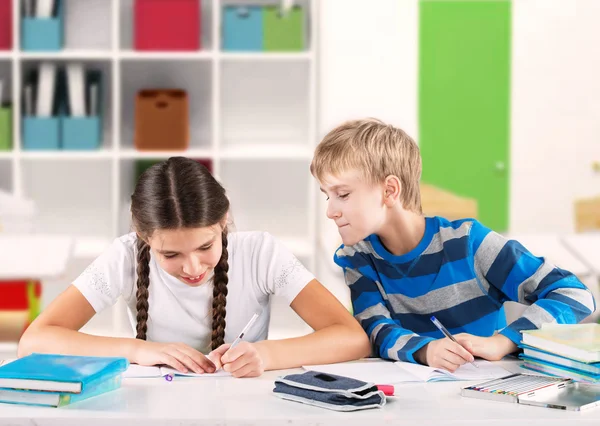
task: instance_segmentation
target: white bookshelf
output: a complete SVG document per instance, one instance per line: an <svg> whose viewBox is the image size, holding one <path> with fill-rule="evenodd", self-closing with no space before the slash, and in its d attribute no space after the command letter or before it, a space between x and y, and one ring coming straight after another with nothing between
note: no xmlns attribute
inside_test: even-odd
<svg viewBox="0 0 600 426"><path fill-rule="evenodd" d="M316 245L316 187L309 172L308 167L316 141L317 99L316 47L317 43L316 0L297 1L307 10L307 29L308 51L293 53L234 53L220 51L221 6L225 4L279 4L276 0L231 1L225 0L202 0L202 50L195 52L140 52L132 50L133 0L65 0L65 49L58 52L20 52L20 31L19 0L13 0L14 50L0 52L0 78L10 77L10 97L13 109L13 151L0 153L0 188L35 199L39 208L39 219L35 228L45 232L73 234L77 239L75 254L93 259L113 238L129 230L128 199L132 191L135 162L144 159L163 159L175 155L211 160L215 174L228 190L237 230L266 230L283 240L309 268L314 269ZM21 84L24 71L43 61L65 63L76 61L102 71L105 80L104 141L99 151L26 151L22 149L20 115ZM186 151L140 152L133 148L134 108L135 95L141 88L179 87L187 91L190 101L190 148Z"/></svg>

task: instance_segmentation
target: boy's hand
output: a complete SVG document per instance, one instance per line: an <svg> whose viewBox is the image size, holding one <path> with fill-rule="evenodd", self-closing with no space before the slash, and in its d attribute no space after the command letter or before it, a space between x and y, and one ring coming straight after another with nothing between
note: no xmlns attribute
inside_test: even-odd
<svg viewBox="0 0 600 426"><path fill-rule="evenodd" d="M207 356L213 360L218 369L222 367L224 371L231 373L235 377L255 377L259 376L264 372L265 368L264 356L257 345L247 342L240 342L235 348L229 350L230 344L225 344L214 350Z"/></svg>
<svg viewBox="0 0 600 426"><path fill-rule="evenodd" d="M216 369L214 363L199 351L183 343L162 343L137 340L135 349L132 355L132 362L141 365L167 365L183 373L192 372L200 374L203 373L212 373Z"/></svg>
<svg viewBox="0 0 600 426"><path fill-rule="evenodd" d="M421 363L436 368L443 368L453 373L459 366L469 362L475 361L473 355L460 345L465 345L466 339L459 339L459 335L453 337L455 337L460 344L446 338L436 340L429 343L415 353L415 358Z"/></svg>
<svg viewBox="0 0 600 426"><path fill-rule="evenodd" d="M481 337L465 333L461 333L453 336L462 344L474 355L490 361L496 361L502 359L504 356L517 350L517 346L509 339L503 335L499 334L489 337Z"/></svg>

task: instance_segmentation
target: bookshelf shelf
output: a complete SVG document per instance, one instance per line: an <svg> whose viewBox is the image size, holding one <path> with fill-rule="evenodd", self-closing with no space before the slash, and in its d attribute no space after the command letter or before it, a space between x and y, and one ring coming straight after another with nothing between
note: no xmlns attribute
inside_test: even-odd
<svg viewBox="0 0 600 426"><path fill-rule="evenodd" d="M317 0L297 0L308 13L306 30L310 41L308 50L301 52L227 52L221 50L221 7L232 2L228 0L202 0L201 51L133 51L133 0L65 0L65 50L53 52L0 51L0 79L9 78L9 98L13 106L13 151L0 152L0 188L34 199L38 203L39 219L36 229L51 233L71 233L76 239L75 256L88 262L95 257L117 236L129 230L128 200L133 188L139 162L179 155L211 161L214 173L226 187L231 200L237 230L266 230L280 238L311 270L315 267L316 227L316 195L308 167L316 141L317 64L316 51L318 27L315 14ZM20 102L24 78L28 70L45 61L54 62L61 65L78 62L101 71L106 82L103 97L103 143L98 151L32 151L23 149ZM133 146L135 95L142 88L181 88L187 91L190 101L190 145L187 151L136 151ZM14 13L13 37L15 46L20 46L19 0L12 0ZM259 0L260 4L279 4L278 0ZM241 0L235 4L252 3Z"/></svg>

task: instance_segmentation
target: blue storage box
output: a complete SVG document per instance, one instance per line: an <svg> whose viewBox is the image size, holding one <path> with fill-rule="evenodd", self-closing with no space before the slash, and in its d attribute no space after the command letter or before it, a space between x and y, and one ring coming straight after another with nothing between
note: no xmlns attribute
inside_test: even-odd
<svg viewBox="0 0 600 426"><path fill-rule="evenodd" d="M102 140L102 125L100 117L62 117L62 148L66 150L94 150L99 148Z"/></svg>
<svg viewBox="0 0 600 426"><path fill-rule="evenodd" d="M21 48L25 51L55 51L63 49L64 43L64 0L58 0L58 11L56 17L48 18L34 18L28 17L22 18L21 25Z"/></svg>
<svg viewBox="0 0 600 426"><path fill-rule="evenodd" d="M58 150L60 146L60 117L23 117L23 150Z"/></svg>
<svg viewBox="0 0 600 426"><path fill-rule="evenodd" d="M223 15L222 36L223 40L222 49L225 51L263 51L263 14L261 6L224 6L223 11Z"/></svg>

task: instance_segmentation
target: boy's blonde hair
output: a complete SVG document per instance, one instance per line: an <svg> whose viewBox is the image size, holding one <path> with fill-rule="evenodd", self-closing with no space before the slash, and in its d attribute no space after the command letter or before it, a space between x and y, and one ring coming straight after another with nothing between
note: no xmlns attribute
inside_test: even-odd
<svg viewBox="0 0 600 426"><path fill-rule="evenodd" d="M410 210L422 213L419 185L421 175L422 165L419 149L414 140L406 133L400 129L373 118L348 121L330 131L319 144L316 149L310 168L311 173L320 181L328 174L337 176L346 171L354 169L359 170L368 183L373 184L382 183L390 174L398 177L401 183L401 201L404 208Z"/></svg>

